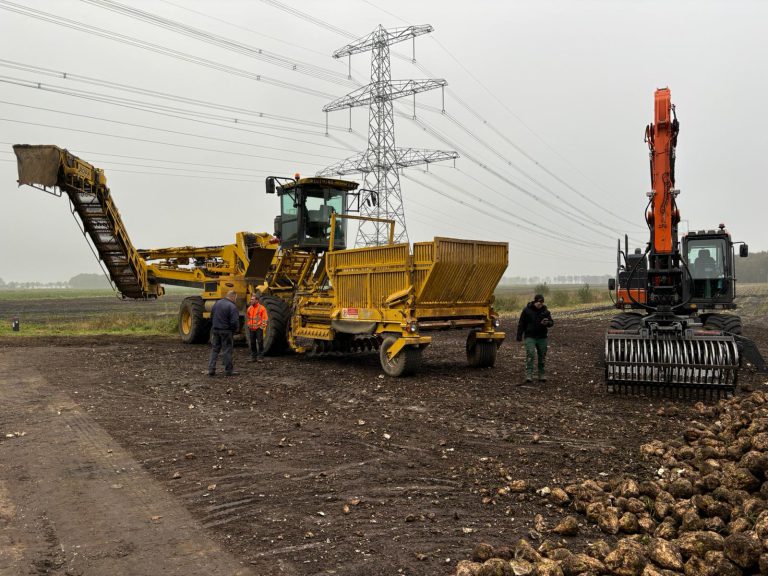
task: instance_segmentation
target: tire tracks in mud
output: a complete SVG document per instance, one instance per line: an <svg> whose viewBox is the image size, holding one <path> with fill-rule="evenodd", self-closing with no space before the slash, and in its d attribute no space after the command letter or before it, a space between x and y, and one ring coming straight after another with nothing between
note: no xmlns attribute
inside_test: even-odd
<svg viewBox="0 0 768 576"><path fill-rule="evenodd" d="M141 574L245 576L251 572L208 539L202 527L180 506L86 413L63 392L50 384L34 369L27 366L24 351L2 350L0 354L0 421L10 429L23 431L18 437L4 439L0 447L3 465L0 469L3 509L14 511L6 521L6 528L13 531L17 548L9 566L14 574Z"/></svg>

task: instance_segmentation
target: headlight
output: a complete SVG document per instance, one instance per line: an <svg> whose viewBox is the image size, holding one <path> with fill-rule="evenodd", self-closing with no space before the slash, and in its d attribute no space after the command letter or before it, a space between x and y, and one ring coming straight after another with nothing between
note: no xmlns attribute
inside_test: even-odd
<svg viewBox="0 0 768 576"><path fill-rule="evenodd" d="M408 331L412 333L414 333L418 332L418 322L416 321L412 321L412 322L408 324Z"/></svg>
<svg viewBox="0 0 768 576"><path fill-rule="evenodd" d="M500 327L500 320L497 316L497 318L493 318L492 324L494 328L496 328Z"/></svg>

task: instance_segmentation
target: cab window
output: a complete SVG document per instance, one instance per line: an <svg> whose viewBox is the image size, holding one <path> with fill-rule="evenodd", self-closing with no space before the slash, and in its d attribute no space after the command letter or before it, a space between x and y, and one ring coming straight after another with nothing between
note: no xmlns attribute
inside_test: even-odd
<svg viewBox="0 0 768 576"><path fill-rule="evenodd" d="M696 298L711 299L727 293L728 284L725 275L725 259L726 241L721 239L712 239L692 240L688 240L686 259L693 283L693 296Z"/></svg>

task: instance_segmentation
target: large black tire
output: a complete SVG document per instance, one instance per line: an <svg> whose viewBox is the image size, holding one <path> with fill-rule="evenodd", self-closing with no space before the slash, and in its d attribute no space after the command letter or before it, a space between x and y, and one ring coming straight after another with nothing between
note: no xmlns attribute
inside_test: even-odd
<svg viewBox="0 0 768 576"><path fill-rule="evenodd" d="M380 362L383 370L388 376L395 377L401 377L413 375L418 371L421 365L422 357L422 349L412 346L406 346L391 360L387 358L387 351L397 341L397 336L386 336L383 340L379 350L380 356Z"/></svg>
<svg viewBox="0 0 768 576"><path fill-rule="evenodd" d="M205 306L203 299L199 296L186 297L182 302L179 313L178 328L182 342L188 344L197 344L208 343L210 336L211 324L210 320L203 317Z"/></svg>
<svg viewBox="0 0 768 576"><path fill-rule="evenodd" d="M735 315L714 313L708 315L706 319L705 328L713 330L718 330L733 335L742 335L742 325L741 318Z"/></svg>
<svg viewBox="0 0 768 576"><path fill-rule="evenodd" d="M288 346L287 337L287 330L290 318L290 309L287 303L274 296L264 295L260 297L260 303L267 309L267 327L265 332L263 341L264 347L264 354L268 356L276 356L285 353Z"/></svg>
<svg viewBox="0 0 768 576"><path fill-rule="evenodd" d="M470 332L467 338L466 349L466 353L469 366L473 368L478 368L493 367L496 361L497 347L496 343L492 341L476 341L474 333Z"/></svg>
<svg viewBox="0 0 768 576"><path fill-rule="evenodd" d="M641 327L642 321L642 316L637 313L620 313L613 317L610 322L609 329L618 330L637 330Z"/></svg>

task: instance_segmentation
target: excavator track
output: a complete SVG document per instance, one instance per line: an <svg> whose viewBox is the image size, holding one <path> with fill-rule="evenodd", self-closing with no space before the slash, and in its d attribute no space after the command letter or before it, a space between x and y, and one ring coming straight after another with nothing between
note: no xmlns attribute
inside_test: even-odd
<svg viewBox="0 0 768 576"><path fill-rule="evenodd" d="M630 330L608 330L605 342L605 380L610 391L655 390L696 390L711 391L728 396L735 391L740 360L736 340L731 336L717 331L701 331L683 335L661 335L651 336L647 332Z"/></svg>

